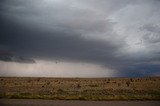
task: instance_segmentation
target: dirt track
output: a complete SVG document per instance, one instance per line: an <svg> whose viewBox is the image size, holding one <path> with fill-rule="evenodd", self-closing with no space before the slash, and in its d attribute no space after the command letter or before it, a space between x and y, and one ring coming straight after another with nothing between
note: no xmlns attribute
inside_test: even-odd
<svg viewBox="0 0 160 106"><path fill-rule="evenodd" d="M68 101L52 100L44 100L28 99L0 99L0 106L160 106L160 101Z"/></svg>

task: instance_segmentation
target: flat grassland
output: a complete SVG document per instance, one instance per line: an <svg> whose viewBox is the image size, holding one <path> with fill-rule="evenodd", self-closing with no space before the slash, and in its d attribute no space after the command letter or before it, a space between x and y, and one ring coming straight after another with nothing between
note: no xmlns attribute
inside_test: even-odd
<svg viewBox="0 0 160 106"><path fill-rule="evenodd" d="M160 101L160 77L156 77L134 78L42 78L22 77L0 77L0 98L6 98L27 99L43 99L64 100L156 100Z"/></svg>

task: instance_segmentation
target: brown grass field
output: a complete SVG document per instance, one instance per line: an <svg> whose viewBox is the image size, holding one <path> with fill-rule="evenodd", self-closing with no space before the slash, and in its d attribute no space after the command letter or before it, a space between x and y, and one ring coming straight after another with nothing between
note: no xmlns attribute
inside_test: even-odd
<svg viewBox="0 0 160 106"><path fill-rule="evenodd" d="M0 77L0 98L6 98L27 99L43 99L64 100L156 100L160 101L160 77L156 77L134 78L42 78L22 77Z"/></svg>

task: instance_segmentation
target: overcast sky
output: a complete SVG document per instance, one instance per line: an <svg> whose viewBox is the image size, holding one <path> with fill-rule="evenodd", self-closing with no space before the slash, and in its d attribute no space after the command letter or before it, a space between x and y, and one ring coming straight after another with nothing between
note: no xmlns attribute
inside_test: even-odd
<svg viewBox="0 0 160 106"><path fill-rule="evenodd" d="M0 60L0 76L23 76L68 77L127 77L150 76L160 76L160 0L0 0L0 52L11 52L15 55L31 59L34 59L35 63L22 63L14 61L8 61Z"/></svg>

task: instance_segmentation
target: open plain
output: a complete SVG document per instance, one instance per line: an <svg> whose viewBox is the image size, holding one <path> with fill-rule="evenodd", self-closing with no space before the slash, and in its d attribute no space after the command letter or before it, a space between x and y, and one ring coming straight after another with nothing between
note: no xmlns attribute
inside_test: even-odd
<svg viewBox="0 0 160 106"><path fill-rule="evenodd" d="M24 99L42 99L63 100L114 100L160 100L160 77L156 77L134 78L44 78L20 77L0 77L0 98Z"/></svg>

